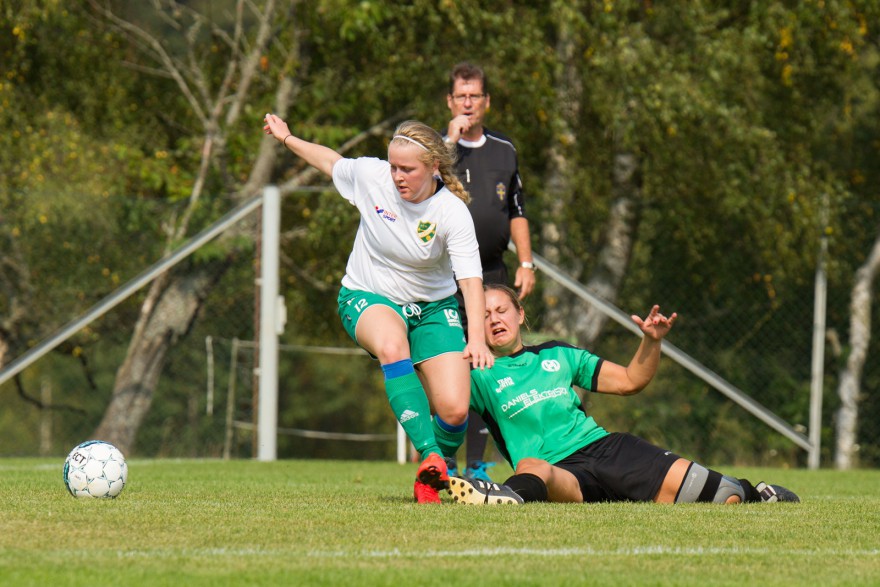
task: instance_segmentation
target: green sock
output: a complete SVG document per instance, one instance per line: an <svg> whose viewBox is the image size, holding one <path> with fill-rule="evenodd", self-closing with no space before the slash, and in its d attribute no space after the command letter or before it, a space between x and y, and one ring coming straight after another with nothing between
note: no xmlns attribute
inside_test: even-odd
<svg viewBox="0 0 880 587"><path fill-rule="evenodd" d="M424 458L430 453L442 454L437 442L431 422L430 407L424 390L418 377L414 372L385 380L386 393L395 416L418 452Z"/></svg>
<svg viewBox="0 0 880 587"><path fill-rule="evenodd" d="M467 420L463 423L457 426L446 423L439 416L435 415L433 421L433 430L436 441L442 452L443 456L450 457L454 457L456 453L464 441L467 429Z"/></svg>

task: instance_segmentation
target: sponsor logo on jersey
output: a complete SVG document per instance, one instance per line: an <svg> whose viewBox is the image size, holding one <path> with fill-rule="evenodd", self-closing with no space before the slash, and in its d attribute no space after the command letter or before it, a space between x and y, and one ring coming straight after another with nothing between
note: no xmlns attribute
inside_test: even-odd
<svg viewBox="0 0 880 587"><path fill-rule="evenodd" d="M508 387L514 385L513 378L508 376L501 379L497 380L498 385L495 389L495 393L501 393L501 391Z"/></svg>
<svg viewBox="0 0 880 587"><path fill-rule="evenodd" d="M506 195L506 187L503 182L499 182L496 186L495 192L499 199L503 201Z"/></svg>
<svg viewBox="0 0 880 587"><path fill-rule="evenodd" d="M460 316L457 310L453 309L444 309L444 314L446 319L449 326L454 327L462 327L461 323Z"/></svg>
<svg viewBox="0 0 880 587"><path fill-rule="evenodd" d="M378 215L385 220L390 222L394 222L397 220L397 216L392 212L379 207L380 206L375 206L375 210Z"/></svg>
<svg viewBox="0 0 880 587"><path fill-rule="evenodd" d="M557 372L561 369L560 364L557 360L544 360L541 364L542 369L548 372Z"/></svg>
<svg viewBox="0 0 880 587"><path fill-rule="evenodd" d="M429 221L420 221L417 230L417 234L420 240L424 243L428 243L436 236L436 223Z"/></svg>
<svg viewBox="0 0 880 587"><path fill-rule="evenodd" d="M517 408L518 408L507 416L510 420L525 410L541 402L568 395L570 389L563 387L558 387L550 390L538 391L533 389L526 393L522 393L506 403L502 404L502 412L506 413Z"/></svg>

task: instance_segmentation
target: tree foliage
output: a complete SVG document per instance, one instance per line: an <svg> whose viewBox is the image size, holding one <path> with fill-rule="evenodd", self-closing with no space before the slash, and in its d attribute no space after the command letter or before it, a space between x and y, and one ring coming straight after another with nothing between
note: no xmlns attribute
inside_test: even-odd
<svg viewBox="0 0 880 587"><path fill-rule="evenodd" d="M346 155L384 155L388 132L366 132L409 116L443 128L448 69L459 60L471 60L486 67L493 104L486 123L512 137L518 147L537 253L553 244L559 263L583 282L595 275L619 195L613 172L623 153L638 164L638 190L631 193L633 242L615 298L628 311L638 312L657 301L681 314L674 342L795 423L806 423L810 333L807 317L820 236L829 238L830 327L844 341L848 327L847 292L878 231L878 78L880 9L868 1L661 3L644 0L501 2L452 0L394 3L382 0L124 2L93 0L82 6L51 0L21 0L0 6L0 54L6 66L0 88L0 165L0 363L6 362L244 198L269 160L267 180L286 186L282 283L289 310L288 343L345 344L348 340L335 322L335 295L358 218L323 178L305 175L302 163L264 141L259 122L266 111L279 111L299 136L338 148L360 136ZM212 267L234 252L240 263L207 294L211 303L240 315L250 313L254 290L246 286L252 231L243 230L237 242L215 244L188 266L196 271ZM724 404L681 374L665 384L688 398L678 403L665 394L655 407L656 427L627 414L613 414L645 432L667 430L687 412L707 421ZM59 351L88 358L130 326L138 308L133 302ZM158 386L161 417L190 423L187 389ZM528 301L534 327L565 330L551 310L560 301L539 295ZM279 16L256 62L244 58L255 43L265 10ZM230 331L221 310L207 311L193 332ZM625 336L610 329L597 344L613 353L626 348ZM846 348L828 358L829 368L844 364ZM295 192L305 179L327 191ZM112 386L100 377L97 393L106 400ZM149 450L159 450L162 435L149 434ZM705 451L723 450L722 443L707 439ZM340 405L349 407L356 391L345 391ZM866 385L876 387L877 373L865 372ZM34 376L23 378L25 391L34 389ZM662 439L699 444L696 438ZM240 75L252 65L254 77Z"/></svg>

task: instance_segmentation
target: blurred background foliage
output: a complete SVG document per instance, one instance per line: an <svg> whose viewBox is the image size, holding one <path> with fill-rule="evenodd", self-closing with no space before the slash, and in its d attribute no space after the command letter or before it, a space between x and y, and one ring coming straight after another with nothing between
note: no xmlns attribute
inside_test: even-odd
<svg viewBox="0 0 880 587"><path fill-rule="evenodd" d="M486 124L512 137L518 148L536 252L550 226L560 234L562 265L581 281L590 275L602 246L615 197L612 173L616 153L634 153L641 165L634 245L617 303L627 313L645 313L653 302L681 315L671 341L794 425L807 426L814 276L821 237L827 237L829 292L822 463L833 447L836 378L845 361L853 277L878 234L880 8L874 1L730 2L417 0L403 4L384 0L192 1L155 3L99 2L162 42L171 56L191 42L213 88L225 74L238 9L246 37L263 10L275 10L280 18L241 117L227 131L187 234L191 235L232 208L231 196L250 176L261 141L263 113L274 110L279 81L289 75L295 91L286 118L299 136L335 147L386 119L410 116L444 129L448 70L458 61L471 60L487 69L493 103ZM144 56L144 38L117 29L87 4L51 0L1 0L0 16L0 193L0 364L11 360L161 257L193 186L204 138L200 121L177 84ZM236 420L250 420L253 358L245 349L233 364L230 341L254 339L254 252L251 242L239 245L231 268L212 291L193 329L175 345L136 443L139 455L220 456L224 449L227 390L237 380ZM138 294L0 389L0 455L60 454L89 435L100 420L142 301ZM689 456L714 463L802 465L804 454L687 372L667 360L650 390L634 399L587 398L599 421L611 429L628 430ZM335 297L358 220L350 206L329 189L294 193L284 199L282 289L288 308L287 344L352 347L336 318ZM291 352L281 354L282 427L387 434L395 432L377 367L366 358ZM880 464L880 368L869 358L861 383L860 464ZM289 438L279 444L281 456L391 458L393 442L359 443ZM631 335L609 323L596 344L597 354L625 362L637 344ZM558 326L547 322L546 277L539 274L539 290L526 304L536 337ZM280 149L272 180L283 184L302 170L302 163ZM388 133L362 141L349 155L384 156ZM564 154L571 193L554 192L554 153ZM250 433L237 431L233 455L251 455ZM199 13L211 27L185 29L189 13ZM214 372L207 370L207 336L215 344ZM874 325L869 357L877 357L878 326ZM205 390L214 385L214 403L209 414ZM52 434L41 438L41 422L48 421Z"/></svg>

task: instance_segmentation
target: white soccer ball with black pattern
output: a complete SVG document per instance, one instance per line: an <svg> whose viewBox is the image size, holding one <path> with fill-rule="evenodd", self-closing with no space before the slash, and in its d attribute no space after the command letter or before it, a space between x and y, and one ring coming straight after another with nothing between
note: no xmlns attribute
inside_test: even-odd
<svg viewBox="0 0 880 587"><path fill-rule="evenodd" d="M123 454L114 446L106 442L95 440L91 440L80 444L71 451L64 464L63 473L64 484L72 496L86 498L114 498L118 496L126 485L128 474L128 468Z"/></svg>

